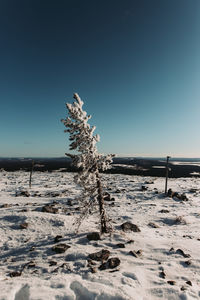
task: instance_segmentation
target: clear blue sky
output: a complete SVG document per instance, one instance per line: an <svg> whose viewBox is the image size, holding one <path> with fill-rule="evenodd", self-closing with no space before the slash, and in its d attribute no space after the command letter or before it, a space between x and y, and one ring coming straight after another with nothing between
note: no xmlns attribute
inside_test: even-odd
<svg viewBox="0 0 200 300"><path fill-rule="evenodd" d="M68 149L68 137L60 120L66 117L65 103L72 101L73 92L77 92L85 103L84 107L87 112L92 115L91 124L97 127L95 133L99 133L101 138L98 148L100 152L136 156L163 156L167 155L191 157L200 157L200 0L194 0L77 0L0 0L0 139L0 156L63 156Z"/></svg>

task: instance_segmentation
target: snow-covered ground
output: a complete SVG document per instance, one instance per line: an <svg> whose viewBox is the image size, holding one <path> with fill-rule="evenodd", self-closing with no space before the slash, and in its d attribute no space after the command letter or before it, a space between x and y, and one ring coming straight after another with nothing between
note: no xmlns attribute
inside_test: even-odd
<svg viewBox="0 0 200 300"><path fill-rule="evenodd" d="M200 299L200 184L199 179L191 178L169 179L169 188L177 192L186 194L188 201L183 201L176 198L165 197L163 193L165 178L155 178L119 175L104 175L103 178L106 189L114 199L105 202L107 214L112 219L113 233L102 236L101 240L89 241L87 237L88 233L99 230L98 223L98 213L88 216L81 226L77 235L74 233L77 226L73 225L80 213L76 198L81 191L73 182L73 174L57 172L47 173L33 172L32 189L28 188L29 174L22 171L16 172L7 172L1 171L0 176L0 300L86 300L90 299L103 300L112 300L133 299L138 300L153 299ZM120 265L115 268L98 269L102 262L89 259L89 254L97 252L103 249L109 250L110 254L109 258L116 258L120 259ZM139 227L140 232L124 232L120 226L125 222L131 222ZM70 246L64 253L57 253L51 248L60 243ZM55 214L42 211L45 204L53 204L50 208L55 210ZM27 191L31 193L29 197L20 195L20 191Z"/></svg>

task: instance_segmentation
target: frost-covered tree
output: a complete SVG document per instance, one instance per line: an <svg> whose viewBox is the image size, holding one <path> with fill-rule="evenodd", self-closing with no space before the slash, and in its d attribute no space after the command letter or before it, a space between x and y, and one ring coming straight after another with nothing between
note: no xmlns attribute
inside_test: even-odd
<svg viewBox="0 0 200 300"><path fill-rule="evenodd" d="M72 159L73 164L81 170L75 175L74 180L82 189L81 200L82 212L78 224L80 226L82 219L86 217L89 212L97 203L99 207L100 217L101 233L105 233L109 231L109 228L105 211L102 185L99 170L105 170L109 168L113 155L109 155L105 156L98 153L96 144L100 139L99 135L94 135L95 126L91 127L88 123L88 120L92 117L86 113L82 108L84 102L80 99L79 95L75 93L74 96L75 101L71 104L67 103L66 106L68 110L68 117L62 121L67 129L64 131L69 133L69 140L71 141L70 150L74 150L76 154L65 153Z"/></svg>

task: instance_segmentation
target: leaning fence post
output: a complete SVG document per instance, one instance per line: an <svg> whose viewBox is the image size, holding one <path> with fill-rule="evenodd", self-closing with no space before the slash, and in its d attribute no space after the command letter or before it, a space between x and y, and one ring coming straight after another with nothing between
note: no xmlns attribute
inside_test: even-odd
<svg viewBox="0 0 200 300"><path fill-rule="evenodd" d="M31 188L32 174L34 166L34 160L32 160L32 164L30 172L29 184L29 188Z"/></svg>
<svg viewBox="0 0 200 300"><path fill-rule="evenodd" d="M166 175L165 188L165 194L167 194L167 189L168 175L169 170L168 165L170 156L167 156L166 167Z"/></svg>

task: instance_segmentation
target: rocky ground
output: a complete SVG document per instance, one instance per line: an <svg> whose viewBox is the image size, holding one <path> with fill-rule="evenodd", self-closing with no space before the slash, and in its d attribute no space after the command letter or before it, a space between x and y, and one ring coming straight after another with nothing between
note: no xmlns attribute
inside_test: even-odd
<svg viewBox="0 0 200 300"><path fill-rule="evenodd" d="M80 227L79 232L75 235L77 219L80 215L80 205L79 200L80 190L73 182L73 173L47 172L33 172L32 187L29 189L29 174L22 171L12 172L1 171L0 179L0 300L34 300L45 299L68 300L79 299L117 300L128 299L200 299L200 261L199 257L200 245L200 210L199 206L200 194L200 187L199 180L195 178L189 178L169 179L169 186L170 190L168 196L164 195L164 178L117 175L102 175L106 191L105 198L106 211L113 229L111 233L99 236L99 222L98 213L90 214Z"/></svg>

